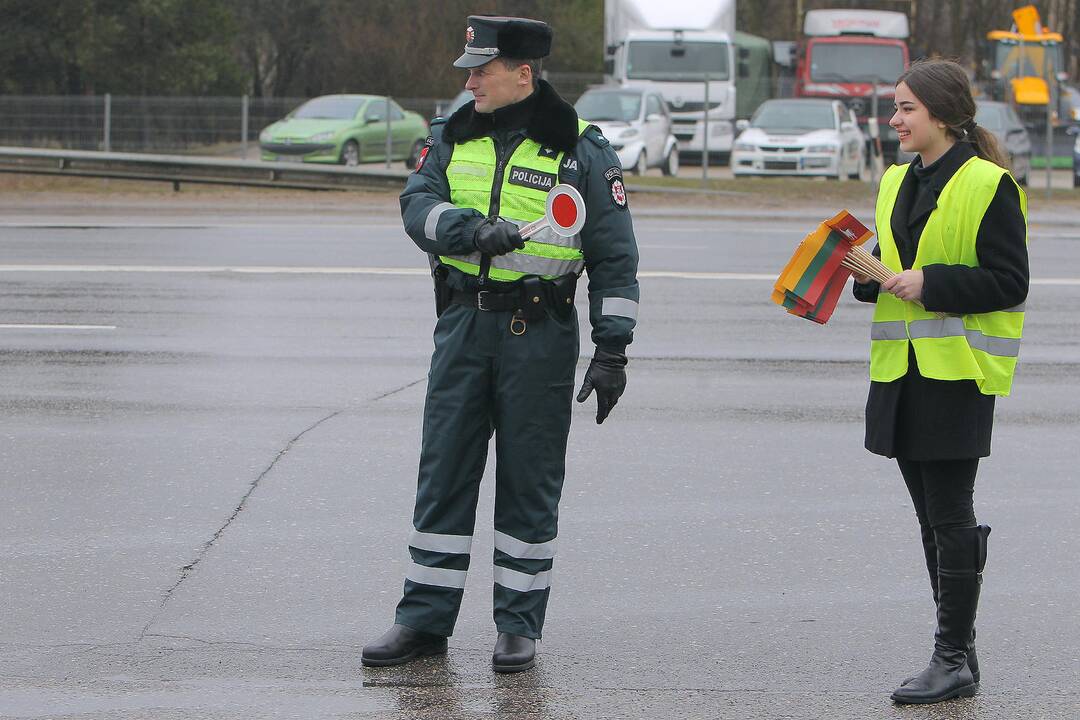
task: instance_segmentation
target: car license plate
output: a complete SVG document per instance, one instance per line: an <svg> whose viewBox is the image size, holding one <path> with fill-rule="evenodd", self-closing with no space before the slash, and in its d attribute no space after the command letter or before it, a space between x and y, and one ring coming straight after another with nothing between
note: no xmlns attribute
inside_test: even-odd
<svg viewBox="0 0 1080 720"><path fill-rule="evenodd" d="M303 163L303 156L299 155L280 155L276 157L278 162L282 162Z"/></svg>
<svg viewBox="0 0 1080 720"><path fill-rule="evenodd" d="M796 160L765 160L764 164L765 170L780 170L789 171L798 169L798 164Z"/></svg>

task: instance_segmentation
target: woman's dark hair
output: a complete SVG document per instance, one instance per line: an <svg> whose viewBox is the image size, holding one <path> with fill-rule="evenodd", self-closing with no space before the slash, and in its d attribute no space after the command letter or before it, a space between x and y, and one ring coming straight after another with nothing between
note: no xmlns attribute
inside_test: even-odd
<svg viewBox="0 0 1080 720"><path fill-rule="evenodd" d="M957 140L969 142L979 157L990 161L1006 169L1010 169L1008 160L994 135L987 130L975 124L976 107L967 75L961 66L955 62L946 60L924 60L913 63L897 80L896 84L905 83L928 110L931 117L947 124L947 132Z"/></svg>

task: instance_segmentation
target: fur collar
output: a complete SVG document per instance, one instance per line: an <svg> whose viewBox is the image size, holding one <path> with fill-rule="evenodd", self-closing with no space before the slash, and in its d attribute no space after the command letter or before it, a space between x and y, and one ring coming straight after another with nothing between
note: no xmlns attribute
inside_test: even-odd
<svg viewBox="0 0 1080 720"><path fill-rule="evenodd" d="M533 110L524 128L524 134L529 138L547 147L566 152L574 150L578 140L578 116L573 107L561 98L548 82L540 79L533 103ZM494 129L494 114L482 114L474 112L474 102L469 102L449 117L442 138L449 143L457 143L481 137L492 133Z"/></svg>

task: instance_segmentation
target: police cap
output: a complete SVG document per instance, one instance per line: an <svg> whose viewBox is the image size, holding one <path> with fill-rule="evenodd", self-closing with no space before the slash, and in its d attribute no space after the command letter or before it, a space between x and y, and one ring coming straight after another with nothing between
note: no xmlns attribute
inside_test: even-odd
<svg viewBox="0 0 1080 720"><path fill-rule="evenodd" d="M547 57L550 53L553 32L545 22L525 18L509 17L469 16L464 52L454 63L455 67L466 68L479 67L500 56L511 58L532 60Z"/></svg>

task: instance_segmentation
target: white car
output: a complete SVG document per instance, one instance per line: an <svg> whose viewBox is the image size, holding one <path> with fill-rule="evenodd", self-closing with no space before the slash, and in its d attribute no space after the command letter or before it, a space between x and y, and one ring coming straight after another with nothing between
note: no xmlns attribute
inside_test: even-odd
<svg viewBox="0 0 1080 720"><path fill-rule="evenodd" d="M760 106L749 123L739 122L743 129L734 142L730 164L735 176L788 175L825 176L839 179L859 179L864 165L865 139L857 124L854 114L837 100L800 98L768 100Z"/></svg>
<svg viewBox="0 0 1080 720"><path fill-rule="evenodd" d="M598 126L615 150L624 169L642 176L649 168L659 167L665 175L676 175L679 167L677 142L672 132L672 124L666 103L658 92L644 88L624 87L598 87L586 91L574 105L579 117Z"/></svg>

